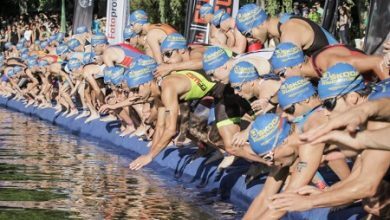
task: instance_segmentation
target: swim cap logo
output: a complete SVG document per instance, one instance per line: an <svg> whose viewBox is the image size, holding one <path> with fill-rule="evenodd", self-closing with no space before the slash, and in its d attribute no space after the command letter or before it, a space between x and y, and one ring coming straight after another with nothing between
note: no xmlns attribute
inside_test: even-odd
<svg viewBox="0 0 390 220"><path fill-rule="evenodd" d="M82 8L86 8L92 6L92 0L79 0L79 2L78 0L79 4Z"/></svg>
<svg viewBox="0 0 390 220"><path fill-rule="evenodd" d="M296 54L299 54L301 52L299 48L295 47L287 49L283 49L277 50L275 52L277 57L280 58L288 58L292 59L290 57Z"/></svg>
<svg viewBox="0 0 390 220"><path fill-rule="evenodd" d="M306 80L302 79L295 82L288 84L283 84L280 89L281 93L285 95L285 94L290 93L296 90L300 90L301 89L309 84L310 84L310 82Z"/></svg>
<svg viewBox="0 0 390 220"><path fill-rule="evenodd" d="M350 82L355 80L355 78L360 74L356 71L347 71L345 72L334 74L327 72L324 75L321 81L322 81L323 86L324 85L339 84L343 82Z"/></svg>
<svg viewBox="0 0 390 220"><path fill-rule="evenodd" d="M218 59L220 59L223 54L224 56L225 51L221 50L218 50L213 53L209 54L208 53L205 57L205 61L207 62L211 62L213 63L218 61Z"/></svg>
<svg viewBox="0 0 390 220"><path fill-rule="evenodd" d="M256 142L257 142L268 137L277 130L277 126L279 125L280 118L278 117L276 117L264 128L260 130L254 129L253 128L250 132L250 135L253 141ZM269 142L271 140L265 140L265 142Z"/></svg>
<svg viewBox="0 0 390 220"><path fill-rule="evenodd" d="M239 22L246 23L254 22L252 20L256 18L258 16L260 16L261 9L257 7L253 10L249 11L245 13L242 13L238 14L237 18Z"/></svg>

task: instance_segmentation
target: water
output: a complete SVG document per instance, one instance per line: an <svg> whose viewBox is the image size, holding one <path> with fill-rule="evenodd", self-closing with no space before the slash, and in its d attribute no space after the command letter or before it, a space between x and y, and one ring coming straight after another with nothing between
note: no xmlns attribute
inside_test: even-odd
<svg viewBox="0 0 390 220"><path fill-rule="evenodd" d="M230 204L222 202L217 199L205 199L200 197L194 188L188 188L183 185L172 184L172 180L168 180L147 169L142 172L134 172L127 169L130 158L118 149L73 135L62 129L22 114L0 109L0 219L92 219L231 219L238 218L239 214Z"/></svg>

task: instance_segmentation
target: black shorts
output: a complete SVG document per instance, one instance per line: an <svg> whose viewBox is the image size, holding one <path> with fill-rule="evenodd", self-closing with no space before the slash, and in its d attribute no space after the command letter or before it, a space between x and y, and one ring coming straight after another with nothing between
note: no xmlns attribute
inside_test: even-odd
<svg viewBox="0 0 390 220"><path fill-rule="evenodd" d="M241 97L235 94L233 88L229 85L221 85L217 84L216 87L220 86L224 86L223 91L221 87L220 90L223 94L214 94L215 112L215 116L216 124L218 128L228 125L235 124L240 124L242 117L246 114L253 115L253 111L251 108L250 103Z"/></svg>

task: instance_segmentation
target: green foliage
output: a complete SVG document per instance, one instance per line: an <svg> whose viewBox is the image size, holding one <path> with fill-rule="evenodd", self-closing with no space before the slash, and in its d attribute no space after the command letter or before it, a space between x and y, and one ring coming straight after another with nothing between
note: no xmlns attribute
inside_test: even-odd
<svg viewBox="0 0 390 220"><path fill-rule="evenodd" d="M56 210L35 209L17 208L9 208L3 207L0 211L0 219L15 220L41 220L43 219L48 220L69 219L75 219L78 217L75 217L76 213L64 211Z"/></svg>
<svg viewBox="0 0 390 220"><path fill-rule="evenodd" d="M186 14L186 7L187 1L183 0L131 0L131 11L139 9L143 9L148 13L151 23L167 23L173 26L180 32L184 32L184 26Z"/></svg>
<svg viewBox="0 0 390 220"><path fill-rule="evenodd" d="M48 201L54 199L62 199L68 197L64 194L62 194L54 193L49 190L38 190L22 189L4 188L0 188L0 201Z"/></svg>
<svg viewBox="0 0 390 220"><path fill-rule="evenodd" d="M268 0L267 2L266 0L266 5L265 9L269 15L270 15L274 16L280 13L280 11L281 5L279 0Z"/></svg>

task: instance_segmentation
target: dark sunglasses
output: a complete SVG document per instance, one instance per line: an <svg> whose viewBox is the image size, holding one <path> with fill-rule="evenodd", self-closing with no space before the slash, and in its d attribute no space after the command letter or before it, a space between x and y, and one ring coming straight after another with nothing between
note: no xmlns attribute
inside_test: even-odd
<svg viewBox="0 0 390 220"><path fill-rule="evenodd" d="M171 58L172 55L175 50L170 50L172 51L167 51L163 53L163 57L164 56L168 58Z"/></svg>
<svg viewBox="0 0 390 220"><path fill-rule="evenodd" d="M287 68L283 68L282 70L277 73L277 75L283 78L285 78L285 73L286 75Z"/></svg>
<svg viewBox="0 0 390 220"><path fill-rule="evenodd" d="M132 88L131 87L130 92L136 93L139 93L139 88L137 87L136 88Z"/></svg>
<svg viewBox="0 0 390 220"><path fill-rule="evenodd" d="M291 106L284 110L284 112L288 114L293 115L295 111L295 104L292 104Z"/></svg>
<svg viewBox="0 0 390 220"><path fill-rule="evenodd" d="M243 34L245 38L253 38L252 30L248 30L250 31L246 32Z"/></svg>
<svg viewBox="0 0 390 220"><path fill-rule="evenodd" d="M323 108L327 109L328 111L332 111L335 107L336 106L338 97L333 97L335 98L330 98L323 101L323 105L322 103Z"/></svg>
<svg viewBox="0 0 390 220"><path fill-rule="evenodd" d="M345 95L341 95L344 91L358 79L360 75L358 74L343 90L338 93L335 97L324 100L322 106L329 111L332 111L335 107L339 98L344 96ZM348 90L351 91L358 86L360 85L358 84L355 85L355 86Z"/></svg>

